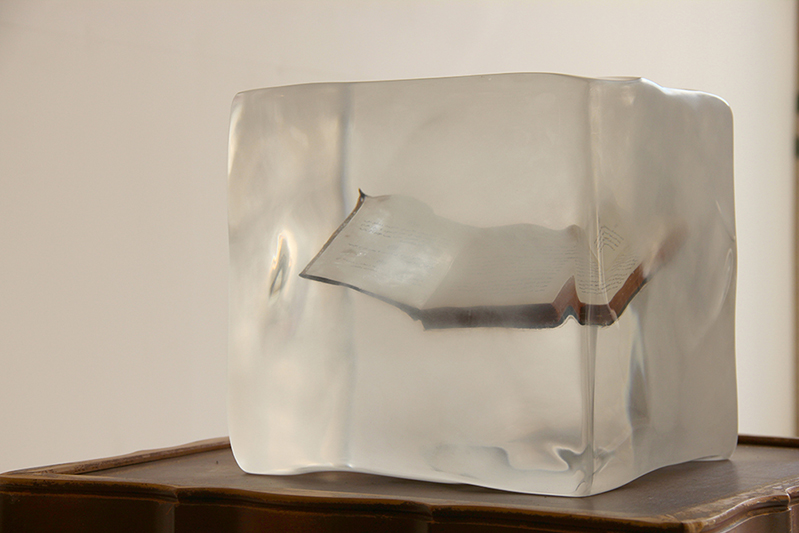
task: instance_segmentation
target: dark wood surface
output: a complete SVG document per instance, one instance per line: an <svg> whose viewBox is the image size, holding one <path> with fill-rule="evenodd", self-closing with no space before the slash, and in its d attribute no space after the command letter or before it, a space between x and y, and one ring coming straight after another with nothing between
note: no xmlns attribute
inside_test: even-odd
<svg viewBox="0 0 799 533"><path fill-rule="evenodd" d="M17 471L0 475L0 533L52 531L179 532L343 531L424 532L544 531L549 532L602 531L766 532L799 531L799 439L741 437L736 451L730 461L693 462L661 469L613 491L581 499L517 494L463 485L438 484L353 473L332 472L287 476L261 476L244 474L235 463L227 439L205 441L175 448L137 453L122 457Z"/></svg>

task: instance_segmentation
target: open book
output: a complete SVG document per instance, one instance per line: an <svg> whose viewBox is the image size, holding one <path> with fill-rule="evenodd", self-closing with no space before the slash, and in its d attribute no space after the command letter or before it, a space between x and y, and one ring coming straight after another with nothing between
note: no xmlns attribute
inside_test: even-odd
<svg viewBox="0 0 799 533"><path fill-rule="evenodd" d="M355 208L299 276L304 278L349 287L396 306L428 329L464 327L546 328L560 325L571 315L583 325L608 325L614 322L660 264L673 254L682 241L679 232L673 232L648 248L630 240L631 232L617 209L603 209L593 240L581 227L573 226L559 230L528 224L481 228L458 223L436 215L429 206L411 197L396 195L371 197L361 193Z"/></svg>

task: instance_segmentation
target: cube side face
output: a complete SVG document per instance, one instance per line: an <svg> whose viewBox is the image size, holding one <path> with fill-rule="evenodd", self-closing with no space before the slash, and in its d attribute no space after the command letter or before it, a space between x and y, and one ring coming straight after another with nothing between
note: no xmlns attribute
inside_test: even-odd
<svg viewBox="0 0 799 533"><path fill-rule="evenodd" d="M300 86L252 91L236 97L231 122L229 201L231 266L230 303L229 422L232 447L241 467L251 473L286 474L316 470L347 469L435 481L469 483L513 491L563 495L586 495L618 486L659 466L710 455L721 455L718 434L728 430L728 422L710 438L695 433L705 418L692 420L683 406L663 407L662 402L682 401L671 391L696 371L703 376L730 362L732 346L701 352L730 333L735 287L719 297L722 303L701 333L672 313L662 325L661 305L684 305L694 286L674 296L670 285L694 269L709 269L693 286L715 277L721 243L710 256L696 257L704 237L731 230L731 152L728 173L707 154L697 156L705 173L688 185L647 154L667 142L677 126L655 134L660 117L641 111L651 105L666 109L663 90L645 82L609 83L552 75L524 74L449 79ZM657 233L674 222L698 224L674 256L635 296L614 325L585 327L568 317L558 328L464 327L427 330L413 313L352 288L301 278L300 274L356 205L360 189L371 196L396 195L422 201L439 217L475 233L533 226L560 238L579 234L582 243L595 241L600 217L611 207L647 232ZM699 378L721 393L716 406L729 401L727 378ZM667 343L675 332L693 338L690 350ZM719 216L702 214L711 200L730 207ZM683 128L695 128L700 111L682 112ZM659 441L661 430L686 436ZM656 170L662 173L652 183L640 177ZM587 261L599 251L587 249L578 255ZM666 190L672 204L657 203ZM697 197L703 198L687 206L682 197ZM668 451L672 442L682 446L677 454ZM608 116L595 113L597 101ZM670 158L685 148L671 147ZM693 447L681 443L709 441Z"/></svg>
<svg viewBox="0 0 799 533"><path fill-rule="evenodd" d="M351 329L345 293L332 293L314 284L305 283L297 276L313 255L309 242L323 242L345 214L340 190L343 88L334 84L314 87L252 91L238 95L233 104L230 137L229 174L230 305L228 425L234 453L243 469L252 472L294 472L315 464L341 464L344 422L349 390L349 349Z"/></svg>
<svg viewBox="0 0 799 533"><path fill-rule="evenodd" d="M646 285L630 303L624 317L601 334L609 336L611 329L631 328L632 334L620 333L617 338L634 340L629 349L619 350L612 342L598 345L594 444L599 460L593 491L602 491L657 468L699 458L726 458L733 452L737 438L737 396L734 347L736 254L733 195L733 128L731 111L723 101L708 94L664 89L646 82L627 87L620 85L598 88L597 103L601 103L602 161L597 170L602 186L617 191L616 200L628 211L637 226L653 236L676 228L677 244L667 261L655 266ZM620 374L606 370L620 365L628 369Z"/></svg>
<svg viewBox="0 0 799 533"><path fill-rule="evenodd" d="M399 310L366 295L352 291L354 380L348 450L349 462L355 469L427 480L470 483L512 490L572 494L585 488L584 465L591 465L587 436L588 414L586 341L581 327L572 322L547 330L481 327L428 330ZM403 195L423 201L441 218L477 228L498 228L521 223L561 230L587 219L581 206L590 201L588 158L589 132L585 116L588 94L587 80L551 75L516 75L364 84L352 86L346 155L347 181L351 198L358 188L371 195Z"/></svg>

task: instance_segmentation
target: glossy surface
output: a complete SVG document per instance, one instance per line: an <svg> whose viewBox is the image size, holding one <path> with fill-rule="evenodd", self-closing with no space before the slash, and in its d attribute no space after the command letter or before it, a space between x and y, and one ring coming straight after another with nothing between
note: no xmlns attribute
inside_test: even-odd
<svg viewBox="0 0 799 533"><path fill-rule="evenodd" d="M244 92L235 98L231 120L229 200L231 263L230 308L229 423L232 446L241 467L251 473L284 474L322 470L352 470L434 481L467 483L514 491L585 496L614 488L656 468L697 458L730 456L737 432L734 349L735 239L732 180L732 118L725 102L704 93L663 89L645 80L592 80L548 74L516 74L431 80L295 86ZM425 202L437 215L469 227L488 228L523 224L558 230L576 226L595 244L583 257L599 280L608 273L600 238L609 205L625 216L630 240L645 250L675 228L685 233L680 247L609 326L583 326L571 318L553 329L480 327L427 330L400 309L352 289L298 277L355 205L359 189L370 195L399 195Z"/></svg>

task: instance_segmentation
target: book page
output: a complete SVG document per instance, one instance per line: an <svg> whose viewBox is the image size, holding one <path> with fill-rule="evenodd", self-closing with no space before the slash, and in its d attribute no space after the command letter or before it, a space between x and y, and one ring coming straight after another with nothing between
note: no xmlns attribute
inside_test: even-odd
<svg viewBox="0 0 799 533"><path fill-rule="evenodd" d="M453 262L448 274L432 297L425 304L425 308L454 307L503 306L552 303L573 273L578 252L585 239L581 230L575 226L562 230L554 230L530 224L520 224L493 228L471 228L469 239Z"/></svg>
<svg viewBox="0 0 799 533"><path fill-rule="evenodd" d="M631 230L625 218L615 206L605 204L601 212L595 246L586 249L576 262L575 277L576 290L579 300L586 304L607 305L641 263L642 258L637 246L631 240Z"/></svg>
<svg viewBox="0 0 799 533"><path fill-rule="evenodd" d="M413 198L397 195L374 197L363 195L358 207L302 273L303 277L342 284L400 304L421 308L440 284L463 245L468 227L435 215L429 206Z"/></svg>

